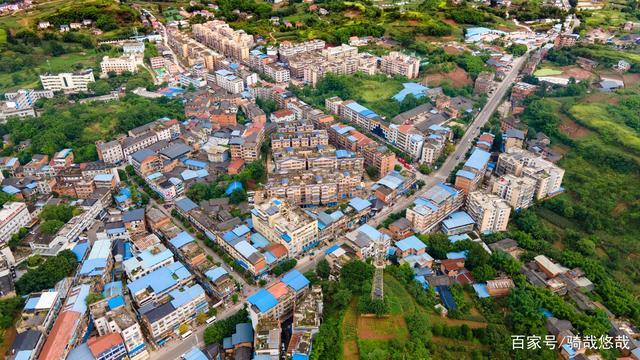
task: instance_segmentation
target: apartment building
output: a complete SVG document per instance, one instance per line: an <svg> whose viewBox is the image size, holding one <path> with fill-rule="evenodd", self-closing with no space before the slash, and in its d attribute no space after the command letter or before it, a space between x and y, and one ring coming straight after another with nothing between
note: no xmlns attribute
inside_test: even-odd
<svg viewBox="0 0 640 360"><path fill-rule="evenodd" d="M510 101L511 99L512 104L520 104L527 98L533 95L537 90L538 86L523 82L518 82L514 84L511 90Z"/></svg>
<svg viewBox="0 0 640 360"><path fill-rule="evenodd" d="M135 304L139 307L144 307L148 304L162 302L166 299L169 293L188 284L193 280L193 276L181 262L172 262L167 265L160 267L155 270L133 280L128 281L127 288Z"/></svg>
<svg viewBox="0 0 640 360"><path fill-rule="evenodd" d="M412 125L405 125L389 124L387 135L386 137L388 142L394 145L407 154L414 158L421 158L423 149L424 139L423 135L418 132Z"/></svg>
<svg viewBox="0 0 640 360"><path fill-rule="evenodd" d="M479 191L475 191L468 194L466 204L467 212L475 222L477 230L481 233L489 233L502 231L506 231L509 219L511 208L507 201L496 195L486 193Z"/></svg>
<svg viewBox="0 0 640 360"><path fill-rule="evenodd" d="M264 141L265 133L264 124L257 123L253 123L243 131L241 135L231 137L228 143L231 157L232 160L242 159L246 162L251 162L259 159L261 146Z"/></svg>
<svg viewBox="0 0 640 360"><path fill-rule="evenodd" d="M83 91L88 91L88 85L95 81L92 69L86 69L84 70L72 73L46 74L40 75L40 79L43 89L50 90L55 92L59 91L63 91L66 93L75 93Z"/></svg>
<svg viewBox="0 0 640 360"><path fill-rule="evenodd" d="M278 128L276 132L271 135L271 146L272 150L276 150L280 149L289 148L295 149L322 146L327 146L329 142L328 134L326 130L315 130L313 125L308 123L299 123L288 126L282 126Z"/></svg>
<svg viewBox="0 0 640 360"><path fill-rule="evenodd" d="M406 55L396 51L393 51L382 57L380 63L380 68L381 72L391 75L399 75L407 77L409 79L417 78L418 76L420 64L420 59L412 56Z"/></svg>
<svg viewBox="0 0 640 360"><path fill-rule="evenodd" d="M554 46L557 50L558 49L565 47L570 47L574 46L579 38L579 34L567 33L561 33L555 38L554 42Z"/></svg>
<svg viewBox="0 0 640 360"><path fill-rule="evenodd" d="M160 56L154 56L156 57L152 57L149 59L151 68L155 70L160 69L165 67L166 65L167 60L164 57Z"/></svg>
<svg viewBox="0 0 640 360"><path fill-rule="evenodd" d="M514 209L525 209L533 205L536 188L536 182L534 179L525 177L518 177L512 174L507 174L494 178L491 185L491 192L506 200Z"/></svg>
<svg viewBox="0 0 640 360"><path fill-rule="evenodd" d="M90 312L96 329L100 336L105 336L111 333L119 333L122 337L127 352L130 358L135 360L140 359L147 359L149 355L141 327L137 321L134 313L128 307L124 298L121 294L114 297L109 297L89 305ZM108 283L105 289L110 285L110 287L121 287L121 283Z"/></svg>
<svg viewBox="0 0 640 360"><path fill-rule="evenodd" d="M44 98L53 98L54 94L51 90L20 89L15 92L8 92L4 94L6 100L15 104L15 107L21 109L28 108L32 108L37 100Z"/></svg>
<svg viewBox="0 0 640 360"><path fill-rule="evenodd" d="M233 94L237 94L241 93L244 89L244 84L243 80L227 70L222 69L215 72L216 84L222 88Z"/></svg>
<svg viewBox="0 0 640 360"><path fill-rule="evenodd" d="M394 168L396 161L396 155L384 145L378 143L353 128L353 127L341 124L335 124L330 126L328 130L329 142L338 148L354 151L363 157L365 166L375 168L382 177Z"/></svg>
<svg viewBox="0 0 640 360"><path fill-rule="evenodd" d="M270 201L257 205L251 210L253 223L255 230L261 234L271 242L283 244L287 249L289 256L298 256L318 244L318 229L317 220L306 213L298 206L282 200L272 199Z"/></svg>
<svg viewBox="0 0 640 360"><path fill-rule="evenodd" d="M209 308L204 290L198 283L171 291L168 295L169 300L161 304L155 302L152 308L141 315L141 321L151 339L157 344L162 344L168 339L176 336L176 331L181 324L193 321L198 314L207 312Z"/></svg>
<svg viewBox="0 0 640 360"><path fill-rule="evenodd" d="M190 66L201 64L207 71L213 71L217 69L224 59L224 56L176 29L170 28L167 31L167 42L170 48L175 52L179 59L185 62Z"/></svg>
<svg viewBox="0 0 640 360"><path fill-rule="evenodd" d="M0 244L6 243L10 240L12 235L18 232L21 228L26 226L31 222L32 218L25 203L19 202L9 202L4 204L0 210Z"/></svg>
<svg viewBox="0 0 640 360"><path fill-rule="evenodd" d="M407 207L406 217L417 231L422 232L432 232L440 222L445 219L448 215L457 210L463 205L464 196L462 191L445 184L439 183L429 189L422 195L413 202L413 206Z"/></svg>
<svg viewBox="0 0 640 360"><path fill-rule="evenodd" d="M219 20L215 20L200 24L194 24L192 27L192 34L195 39L205 45L217 51L238 61L247 62L249 59L249 51L254 45L253 36L248 34L242 30L233 30L226 22Z"/></svg>
<svg viewBox="0 0 640 360"><path fill-rule="evenodd" d="M294 269L283 276L279 282L272 285L267 288L263 288L253 295L247 298L247 309L254 329L262 319L267 319L280 320L286 318L292 313L295 302L306 294L309 288L310 281L299 271Z"/></svg>
<svg viewBox="0 0 640 360"><path fill-rule="evenodd" d="M376 255L379 245L382 244L386 250L385 249L385 254L391 244L391 236L379 231L368 224L365 224L346 234L345 235L345 244L352 249L353 249L357 257L363 260L373 257Z"/></svg>
<svg viewBox="0 0 640 360"><path fill-rule="evenodd" d="M137 137L148 134L152 133L156 135L159 141L165 140L169 141L177 139L181 135L180 124L177 119L173 119L163 118L129 130L128 135L132 137Z"/></svg>
<svg viewBox="0 0 640 360"><path fill-rule="evenodd" d="M271 113L270 117L270 121L273 123L284 123L296 120L296 118L295 113L290 109L286 108L284 109L280 109L275 111Z"/></svg>
<svg viewBox="0 0 640 360"><path fill-rule="evenodd" d="M343 44L339 46L327 48L317 51L301 52L286 59L287 60L291 76L300 79L313 86L327 73L344 74L352 74L359 71L372 75L377 71L377 57L367 53L358 53L358 48Z"/></svg>
<svg viewBox="0 0 640 360"><path fill-rule="evenodd" d="M324 40L317 39L298 43L286 42L279 46L278 50L278 54L281 61L286 61L290 58L294 56L302 53L306 53L314 51L319 51L325 48L326 44Z"/></svg>
<svg viewBox="0 0 640 360"><path fill-rule="evenodd" d="M287 83L290 81L290 73L289 69L277 64L267 64L263 66L263 71L265 75L271 78L274 82L278 84Z"/></svg>
<svg viewBox="0 0 640 360"><path fill-rule="evenodd" d="M551 162L527 150L516 148L511 148L507 152L500 154L495 171L498 176L510 174L520 177L530 178L536 181L535 195L535 199L538 200L553 196L563 191L562 182L565 171Z"/></svg>
<svg viewBox="0 0 640 360"><path fill-rule="evenodd" d="M362 176L359 172L357 175L347 171L341 172L337 172L333 170L319 170L312 172L300 172L289 174L274 174L270 176L264 188L264 196L268 198L275 198L284 199L288 202L302 206L323 205L332 206L337 204L338 199L347 199L363 195L364 189L362 182Z"/></svg>
<svg viewBox="0 0 640 360"><path fill-rule="evenodd" d="M333 97L325 100L325 106L331 113L335 114L348 121L368 131L371 131L383 122L381 117L376 113L352 100L348 100L344 101L338 97Z"/></svg>
<svg viewBox="0 0 640 360"><path fill-rule="evenodd" d="M125 159L122 147L119 141L115 140L107 142L100 141L96 142L96 146L98 158L106 163L113 164L119 163Z"/></svg>
<svg viewBox="0 0 640 360"><path fill-rule="evenodd" d="M281 174L290 172L301 171L331 170L334 171L349 171L355 174L362 173L364 169L364 159L352 152L345 150L335 150L333 147L320 145L315 147L292 149L290 148L274 151L273 155L275 167L275 173Z"/></svg>
<svg viewBox="0 0 640 360"><path fill-rule="evenodd" d="M145 48L145 46L144 42L137 41L133 41L131 42L127 42L122 45L123 53L127 55L132 54L144 54Z"/></svg>
<svg viewBox="0 0 640 360"><path fill-rule="evenodd" d="M443 150L446 144L446 138L440 135L436 134L431 134L426 137L423 144L422 153L420 159L421 163L429 164L429 165L434 163L442 153Z"/></svg>
<svg viewBox="0 0 640 360"><path fill-rule="evenodd" d="M137 72L137 68L141 61L134 55L130 55L128 56L123 56L115 58L111 58L107 56L103 57L103 58L100 64L101 70L101 75L106 76L112 72L119 75L124 72L128 72L133 73Z"/></svg>
<svg viewBox="0 0 640 360"><path fill-rule="evenodd" d="M463 168L456 173L455 185L456 189L460 189L466 194L467 194L475 190L482 181L486 171L491 154L479 148L475 148L471 155L464 164Z"/></svg>
<svg viewBox="0 0 640 360"><path fill-rule="evenodd" d="M491 72L481 72L477 77L474 84L474 94L478 95L483 94L487 94L492 88L494 83L495 73Z"/></svg>

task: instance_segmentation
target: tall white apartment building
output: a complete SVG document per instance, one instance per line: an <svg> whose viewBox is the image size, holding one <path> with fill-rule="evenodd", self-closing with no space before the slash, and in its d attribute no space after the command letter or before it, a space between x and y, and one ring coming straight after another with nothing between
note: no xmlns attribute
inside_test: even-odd
<svg viewBox="0 0 640 360"><path fill-rule="evenodd" d="M243 80L239 77L228 71L223 69L215 71L217 85L229 92L235 94L241 93L244 89L244 84Z"/></svg>
<svg viewBox="0 0 640 360"><path fill-rule="evenodd" d="M17 233L21 227L28 225L32 218L25 203L19 202L8 202L10 203L5 203L0 211L0 244L8 242L13 234Z"/></svg>
<svg viewBox="0 0 640 360"><path fill-rule="evenodd" d="M504 175L493 179L491 186L491 192L506 200L514 209L524 209L533 205L536 188L536 180L526 177L518 177L512 174L506 174Z"/></svg>
<svg viewBox="0 0 640 360"><path fill-rule="evenodd" d="M317 220L306 213L298 206L292 205L280 200L274 199L257 206L251 211L254 228L271 242L280 243L288 249L289 256L297 256L316 244L318 240L318 233Z"/></svg>
<svg viewBox="0 0 640 360"><path fill-rule="evenodd" d="M107 56L103 57L101 64L100 62L101 71L102 75L106 75L111 72L113 72L119 75L125 72L129 72L133 73L137 72L137 67L139 63L135 55L130 55L128 56L123 56L115 58L111 58Z"/></svg>
<svg viewBox="0 0 640 360"><path fill-rule="evenodd" d="M499 196L478 191L475 191L468 194L466 206L468 214L475 220L478 231L482 233L504 231L507 229L511 208L507 202Z"/></svg>
<svg viewBox="0 0 640 360"><path fill-rule="evenodd" d="M122 147L119 141L114 140L109 142L104 142L100 141L96 143L97 152L99 159L107 163L115 164L120 162L124 160L124 156Z"/></svg>
<svg viewBox="0 0 640 360"><path fill-rule="evenodd" d="M505 153L500 154L496 167L496 175L512 174L516 176L527 177L536 180L535 199L538 200L554 195L563 191L561 186L565 170L560 168L551 162L527 150L516 148L511 148Z"/></svg>
<svg viewBox="0 0 640 360"><path fill-rule="evenodd" d="M9 92L5 93L5 99L9 102L15 103L15 108L20 109L32 108L37 100L44 98L53 98L54 94L51 90L21 89L15 92Z"/></svg>
<svg viewBox="0 0 640 360"><path fill-rule="evenodd" d="M422 154L420 159L420 163L431 164L435 162L442 152L445 146L446 141L444 137L436 134L430 134L425 140L423 144Z"/></svg>
<svg viewBox="0 0 640 360"><path fill-rule="evenodd" d="M277 83L288 83L290 80L290 71L286 68L280 65L276 64L265 64L264 67L264 74L268 76L273 79Z"/></svg>
<svg viewBox="0 0 640 360"><path fill-rule="evenodd" d="M384 73L392 75L401 75L411 79L418 77L420 62L418 58L403 54L399 52L394 51L382 57L380 65L380 70Z"/></svg>
<svg viewBox="0 0 640 360"><path fill-rule="evenodd" d="M76 93L82 91L88 91L88 84L96 81L92 69L87 69L78 72L72 73L46 74L40 75L41 84L45 90L58 91L63 91L66 93Z"/></svg>
<svg viewBox="0 0 640 360"><path fill-rule="evenodd" d="M413 132L413 125L403 125L391 124L389 126L389 130L387 134L387 141L396 146L414 158L421 158L422 154L422 149L424 141L424 137L420 134Z"/></svg>

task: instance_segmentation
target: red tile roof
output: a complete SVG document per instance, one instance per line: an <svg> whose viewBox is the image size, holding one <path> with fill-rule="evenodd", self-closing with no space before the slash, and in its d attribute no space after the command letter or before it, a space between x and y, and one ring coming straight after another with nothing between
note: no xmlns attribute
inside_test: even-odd
<svg viewBox="0 0 640 360"><path fill-rule="evenodd" d="M103 353L107 350L112 348L115 346L124 342L120 334L118 333L110 333L103 336L93 337L87 340L87 344L92 354L96 357Z"/></svg>
<svg viewBox="0 0 640 360"><path fill-rule="evenodd" d="M64 357L63 355L68 344L74 334L77 322L80 320L80 313L73 311L64 311L57 319L48 337L38 358L40 360L60 359Z"/></svg>

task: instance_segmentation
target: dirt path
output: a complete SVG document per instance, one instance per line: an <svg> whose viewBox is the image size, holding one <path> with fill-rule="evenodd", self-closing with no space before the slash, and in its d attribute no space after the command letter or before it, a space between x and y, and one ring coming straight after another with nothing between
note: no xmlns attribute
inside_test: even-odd
<svg viewBox="0 0 640 360"><path fill-rule="evenodd" d="M437 315L433 314L431 318L432 323L439 323L444 324L450 326L460 326L464 324L468 326L473 329L480 328L486 328L488 325L488 323L469 320L455 319L447 318L443 318Z"/></svg>

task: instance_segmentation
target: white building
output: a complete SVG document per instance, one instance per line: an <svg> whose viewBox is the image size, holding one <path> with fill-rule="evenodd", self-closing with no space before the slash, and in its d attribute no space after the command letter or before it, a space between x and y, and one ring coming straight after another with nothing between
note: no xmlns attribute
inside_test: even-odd
<svg viewBox="0 0 640 360"><path fill-rule="evenodd" d="M405 76L410 79L416 78L419 72L420 62L418 58L403 54L399 52L393 51L381 58L380 68L383 73L393 75L400 75Z"/></svg>
<svg viewBox="0 0 640 360"><path fill-rule="evenodd" d="M222 69L215 72L216 76L216 81L217 85L231 93L236 94L241 93L244 89L244 84L243 80L227 70Z"/></svg>
<svg viewBox="0 0 640 360"><path fill-rule="evenodd" d="M10 203L5 203L0 211L0 244L8 242L13 234L17 233L19 229L29 224L32 218L25 203L19 202L8 202Z"/></svg>
<svg viewBox="0 0 640 360"><path fill-rule="evenodd" d="M123 52L125 55L136 54L144 54L145 48L145 44L142 42L128 42L123 45Z"/></svg>
<svg viewBox="0 0 640 360"><path fill-rule="evenodd" d="M63 91L66 93L75 93L83 91L88 91L88 84L96 81L95 80L92 69L87 69L78 72L72 73L46 74L40 75L40 78L42 85L45 90L50 90L55 92L59 91Z"/></svg>
<svg viewBox="0 0 640 360"><path fill-rule="evenodd" d="M533 205L536 185L536 181L533 179L525 177L518 177L512 174L505 174L503 176L493 179L491 187L492 193L497 195L504 199L515 209L524 209Z"/></svg>
<svg viewBox="0 0 640 360"><path fill-rule="evenodd" d="M494 194L488 194L480 191L470 192L467 198L467 213L475 220L478 231L482 233L504 231L507 229L508 222L511 209L509 205L505 200Z"/></svg>

